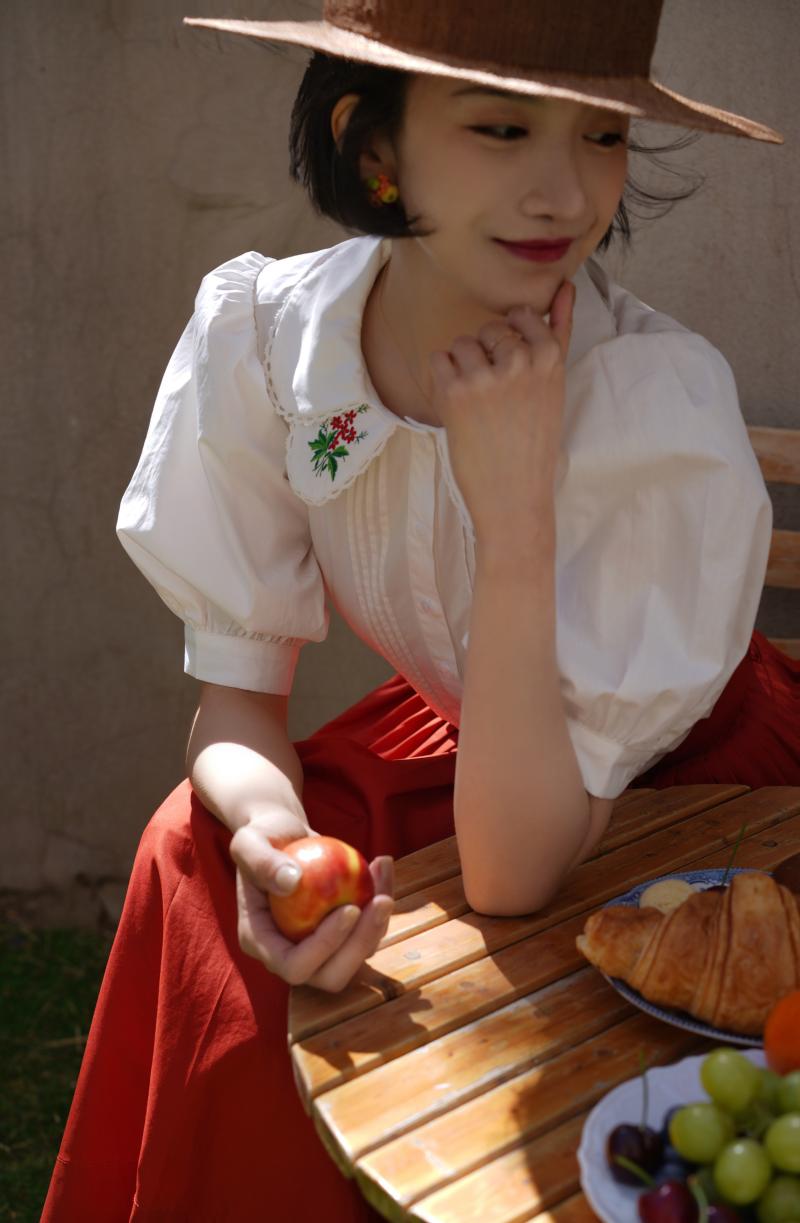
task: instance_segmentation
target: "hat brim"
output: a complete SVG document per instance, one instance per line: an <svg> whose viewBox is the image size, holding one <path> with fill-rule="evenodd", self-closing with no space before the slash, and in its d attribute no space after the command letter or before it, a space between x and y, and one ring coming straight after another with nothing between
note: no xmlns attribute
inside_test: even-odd
<svg viewBox="0 0 800 1223"><path fill-rule="evenodd" d="M323 21L265 21L185 17L184 24L269 41L291 43L345 58L414 73L423 73L467 80L524 94L553 96L623 112L637 118L712 132L736 135L777 144L785 142L783 136L774 129L740 115L687 98L646 77L620 78L577 75L539 71L521 76L510 75L502 65L485 62L464 62L448 55L422 56Z"/></svg>

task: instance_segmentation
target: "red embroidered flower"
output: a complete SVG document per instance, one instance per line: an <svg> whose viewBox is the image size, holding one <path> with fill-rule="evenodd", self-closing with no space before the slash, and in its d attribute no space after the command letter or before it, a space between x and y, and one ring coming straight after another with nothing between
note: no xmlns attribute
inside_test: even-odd
<svg viewBox="0 0 800 1223"><path fill-rule="evenodd" d="M312 462L315 474L320 475L327 470L332 481L336 477L340 461L349 457L348 445L357 444L367 436L366 431L358 432L355 426L356 417L368 410L368 405L362 404L356 408L332 416L322 423L316 438L308 444L312 452Z"/></svg>

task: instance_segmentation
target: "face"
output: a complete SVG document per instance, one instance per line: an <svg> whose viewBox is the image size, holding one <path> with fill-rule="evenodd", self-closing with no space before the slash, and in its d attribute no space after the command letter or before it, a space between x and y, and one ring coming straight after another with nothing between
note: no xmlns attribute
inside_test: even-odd
<svg viewBox="0 0 800 1223"><path fill-rule="evenodd" d="M383 144L386 172L394 174L406 212L435 233L415 240L424 256L459 290L493 312L504 313L511 305L528 303L544 314L556 290L594 251L614 218L626 180L628 115L552 97L536 98L485 89L463 81L420 75L410 81L404 125L396 146ZM554 262L534 262L500 243L572 238L567 252Z"/></svg>

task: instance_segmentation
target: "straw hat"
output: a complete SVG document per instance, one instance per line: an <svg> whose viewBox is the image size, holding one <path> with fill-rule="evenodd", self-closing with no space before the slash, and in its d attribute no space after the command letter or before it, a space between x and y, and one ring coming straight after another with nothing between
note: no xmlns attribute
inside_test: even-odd
<svg viewBox="0 0 800 1223"><path fill-rule="evenodd" d="M683 96L652 79L650 71L663 0L324 0L322 21L272 21L184 18L185 23L264 40L293 43L345 58L411 72L445 76L530 95L549 95L617 110L644 119L783 144L782 134L753 120Z"/></svg>

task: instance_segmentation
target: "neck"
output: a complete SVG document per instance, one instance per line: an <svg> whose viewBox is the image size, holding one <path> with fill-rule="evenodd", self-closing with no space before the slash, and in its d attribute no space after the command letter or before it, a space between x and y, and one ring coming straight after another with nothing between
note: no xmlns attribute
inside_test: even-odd
<svg viewBox="0 0 800 1223"><path fill-rule="evenodd" d="M390 333L389 341L397 346L411 375L431 403L433 394L433 381L428 358L433 350L447 351L457 336L476 333L484 323L502 317L471 296L441 269L419 240L394 240L391 255L373 287L373 293L381 294L378 316Z"/></svg>

